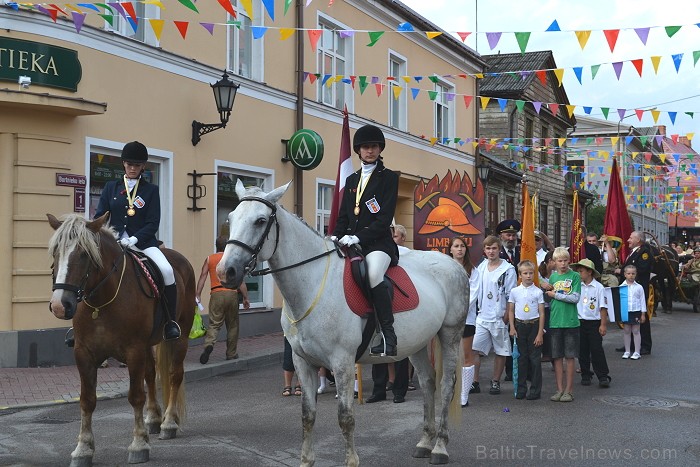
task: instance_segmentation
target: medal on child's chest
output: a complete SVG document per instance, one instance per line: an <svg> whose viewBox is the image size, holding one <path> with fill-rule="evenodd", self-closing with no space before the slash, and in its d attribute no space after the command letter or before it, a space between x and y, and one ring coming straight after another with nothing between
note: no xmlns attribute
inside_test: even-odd
<svg viewBox="0 0 700 467"><path fill-rule="evenodd" d="M491 291L490 290L487 296L488 299L493 299L493 295Z"/></svg>
<svg viewBox="0 0 700 467"><path fill-rule="evenodd" d="M594 303L591 303L589 308L592 310L595 310L595 306Z"/></svg>
<svg viewBox="0 0 700 467"><path fill-rule="evenodd" d="M523 309L523 311L527 313L528 312L530 311L529 305L527 304L526 304Z"/></svg>
<svg viewBox="0 0 700 467"><path fill-rule="evenodd" d="M135 209L130 207L130 208L127 209L127 214L128 216L133 217L136 213Z"/></svg>
<svg viewBox="0 0 700 467"><path fill-rule="evenodd" d="M360 210L359 206L356 205L353 212L354 212L355 216L358 216L360 214Z"/></svg>

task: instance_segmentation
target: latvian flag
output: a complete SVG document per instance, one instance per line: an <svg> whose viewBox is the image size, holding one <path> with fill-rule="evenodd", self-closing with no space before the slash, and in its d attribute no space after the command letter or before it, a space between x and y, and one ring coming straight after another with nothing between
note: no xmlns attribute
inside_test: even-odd
<svg viewBox="0 0 700 467"><path fill-rule="evenodd" d="M608 312L608 317L610 322L616 322L620 323L628 321L628 288L625 284L621 286L605 288L605 299Z"/></svg>

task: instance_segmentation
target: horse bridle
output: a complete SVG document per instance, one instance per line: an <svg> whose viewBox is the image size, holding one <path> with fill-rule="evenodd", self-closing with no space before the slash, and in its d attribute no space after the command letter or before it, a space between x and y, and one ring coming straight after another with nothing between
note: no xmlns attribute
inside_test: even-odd
<svg viewBox="0 0 700 467"><path fill-rule="evenodd" d="M254 274L253 268L254 269L257 263L257 257L261 250L269 234L273 224L274 223L276 230L275 246L273 251L273 255L276 252L279 241L279 224L277 220L277 205L263 198L255 197L245 197L240 199L240 202L249 201L254 201L262 203L271 209L271 213L267 221L267 225L262 235L256 245L252 247L247 244L235 239L229 239L226 244L232 244L241 247L250 253L251 257L245 267L245 272L254 275L262 275L260 274Z"/></svg>
<svg viewBox="0 0 700 467"><path fill-rule="evenodd" d="M52 286L52 291L59 290L66 290L72 292L76 295L76 299L77 303L93 297L97 292L106 282L112 274L118 271L117 262L114 262L112 268L108 274L86 295L85 289L92 267L92 262L90 262L85 274L80 282L79 286L66 283L58 283L54 282ZM123 250L122 261L125 261L126 254L126 250Z"/></svg>
<svg viewBox="0 0 700 467"><path fill-rule="evenodd" d="M255 271L255 267L257 262L257 257L265 242L274 222L276 233L275 245L272 255L276 252L279 242L279 224L277 218L277 205L263 198L255 197L245 197L240 199L240 202L247 201L255 201L263 203L270 208L272 212L268 220L266 228L256 246L252 247L247 244L235 239L230 239L226 242L241 247L251 253L251 258L245 267L245 272L252 276L260 276L282 271L306 264L329 255L335 251L340 257L344 257L336 243L335 248L297 263L273 270L267 268Z"/></svg>

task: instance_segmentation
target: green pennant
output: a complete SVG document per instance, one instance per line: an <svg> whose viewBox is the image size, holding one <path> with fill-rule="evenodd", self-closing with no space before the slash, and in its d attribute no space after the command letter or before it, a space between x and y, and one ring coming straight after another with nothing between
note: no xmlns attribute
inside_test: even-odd
<svg viewBox="0 0 700 467"><path fill-rule="evenodd" d="M293 2L295 0L285 0L284 11L284 13L285 17L287 13L289 8Z"/></svg>
<svg viewBox="0 0 700 467"><path fill-rule="evenodd" d="M690 153L686 154L686 155L691 162L693 161L694 154L693 153Z"/></svg>
<svg viewBox="0 0 700 467"><path fill-rule="evenodd" d="M586 144L589 145L593 143L594 139L593 137L588 137L586 140Z"/></svg>
<svg viewBox="0 0 700 467"><path fill-rule="evenodd" d="M439 77L435 75L431 75L433 76L428 76L429 80L434 83L437 84L439 84Z"/></svg>
<svg viewBox="0 0 700 467"><path fill-rule="evenodd" d="M684 113L692 118L694 118L694 112L686 112Z"/></svg>
<svg viewBox="0 0 700 467"><path fill-rule="evenodd" d="M230 20L225 24L233 25L237 27L237 29L240 29L242 24L241 21L234 20Z"/></svg>
<svg viewBox="0 0 700 467"><path fill-rule="evenodd" d="M601 110L606 120L608 119L609 110L610 110L609 108L605 107L601 107Z"/></svg>
<svg viewBox="0 0 700 467"><path fill-rule="evenodd" d="M192 1L193 0L178 0L181 4L193 11L199 13L198 9L197 8Z"/></svg>
<svg viewBox="0 0 700 467"><path fill-rule="evenodd" d="M599 64L595 65L592 65L591 68L591 79L594 80L599 70L601 65Z"/></svg>
<svg viewBox="0 0 700 467"><path fill-rule="evenodd" d="M97 14L110 24L110 26L114 27L114 16L109 14Z"/></svg>
<svg viewBox="0 0 700 467"><path fill-rule="evenodd" d="M693 51L693 55L694 65L695 66L700 58L700 50L696 50L698 51Z"/></svg>
<svg viewBox="0 0 700 467"><path fill-rule="evenodd" d="M645 147L647 143L648 137L649 136L641 136L640 138L640 142L643 148L644 147Z"/></svg>
<svg viewBox="0 0 700 467"><path fill-rule="evenodd" d="M665 29L666 32L669 38L670 38L680 30L682 26L666 26Z"/></svg>
<svg viewBox="0 0 700 467"><path fill-rule="evenodd" d="M434 101L438 95L438 91L427 91L429 95L429 99L432 101Z"/></svg>
<svg viewBox="0 0 700 467"><path fill-rule="evenodd" d="M517 41L522 55L524 55L530 36L531 32L514 32Z"/></svg>
<svg viewBox="0 0 700 467"><path fill-rule="evenodd" d="M366 47L371 47L375 45L380 38L384 33L384 31L375 31L373 32L368 32L370 43L366 45L368 46Z"/></svg>
<svg viewBox="0 0 700 467"><path fill-rule="evenodd" d="M520 112L523 112L524 108L525 101L520 100L516 100L515 102L517 110Z"/></svg>
<svg viewBox="0 0 700 467"><path fill-rule="evenodd" d="M363 75L359 76L359 82L361 96L363 94L368 85L367 81L367 77Z"/></svg>

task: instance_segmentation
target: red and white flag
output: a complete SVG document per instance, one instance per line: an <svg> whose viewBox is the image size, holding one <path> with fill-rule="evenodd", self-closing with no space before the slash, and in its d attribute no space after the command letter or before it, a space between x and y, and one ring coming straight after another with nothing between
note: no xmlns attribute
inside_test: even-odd
<svg viewBox="0 0 700 467"><path fill-rule="evenodd" d="M339 159L339 164L335 186L332 203L331 211L328 228L329 236L335 228L340 207L343 197L345 182L348 176L352 174L353 168L351 154L351 147L348 112L346 106L343 113L343 121Z"/></svg>

